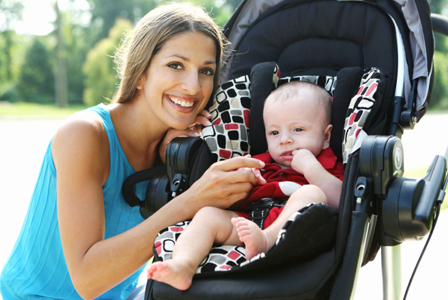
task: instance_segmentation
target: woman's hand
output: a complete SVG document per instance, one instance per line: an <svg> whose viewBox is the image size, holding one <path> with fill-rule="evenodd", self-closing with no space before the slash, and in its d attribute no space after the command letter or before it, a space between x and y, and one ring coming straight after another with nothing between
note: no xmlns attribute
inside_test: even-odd
<svg viewBox="0 0 448 300"><path fill-rule="evenodd" d="M169 129L166 134L163 141L161 143L159 149L159 155L164 165L166 162L166 150L169 144L174 138L179 137L199 137L201 133L202 126L209 126L212 124L209 120L212 116L208 111L204 110L195 118L194 123L184 130L180 130L172 128Z"/></svg>
<svg viewBox="0 0 448 300"><path fill-rule="evenodd" d="M267 183L265 179L263 178L261 174L260 169L256 168L250 168L244 167L246 168L241 168L237 170L248 170L252 172L258 179L258 181L256 185L263 185ZM245 157L251 157L249 153L248 155L245 155Z"/></svg>
<svg viewBox="0 0 448 300"><path fill-rule="evenodd" d="M181 196L187 203L183 207L192 209L192 216L201 208L207 206L211 206L225 209L240 200L246 199L253 187L260 179L254 175L253 169L259 169L264 167L264 163L259 160L248 157L238 157L215 163L203 174L201 178L197 181L185 192Z"/></svg>

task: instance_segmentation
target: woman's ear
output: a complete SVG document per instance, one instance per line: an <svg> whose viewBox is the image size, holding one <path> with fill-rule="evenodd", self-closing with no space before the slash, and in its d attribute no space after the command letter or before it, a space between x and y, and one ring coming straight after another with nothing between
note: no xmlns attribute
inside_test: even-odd
<svg viewBox="0 0 448 300"><path fill-rule="evenodd" d="M144 84L146 80L146 78L145 73L143 73L140 78L139 82L138 82L136 87L139 91L140 90L142 89Z"/></svg>
<svg viewBox="0 0 448 300"><path fill-rule="evenodd" d="M330 145L331 132L333 127L333 125L329 124L326 128L324 132L324 134L325 138L323 144L323 148L321 149L325 149L329 147Z"/></svg>

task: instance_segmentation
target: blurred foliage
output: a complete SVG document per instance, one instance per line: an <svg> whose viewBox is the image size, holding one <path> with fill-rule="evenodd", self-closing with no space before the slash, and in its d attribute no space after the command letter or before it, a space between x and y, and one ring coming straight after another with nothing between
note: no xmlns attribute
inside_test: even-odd
<svg viewBox="0 0 448 300"><path fill-rule="evenodd" d="M92 105L111 97L115 91L116 81L112 56L120 41L123 29L129 30L148 12L159 5L174 2L182 2L186 0L85 0L88 4L87 10L76 5L77 0L68 0L66 9L63 13L63 21L62 25L65 44L65 49L64 53L66 62L68 86L68 99L70 105L86 103ZM0 101L46 103L55 101L54 92L54 80L56 65L56 30L45 36L34 37L15 33L13 29L16 23L22 19L23 5L20 0L0 0ZM240 0L189 0L205 8L222 27L240 2ZM31 80L26 84L26 80Z"/></svg>
<svg viewBox="0 0 448 300"><path fill-rule="evenodd" d="M50 60L52 56L50 55L47 47L42 43L38 37L35 37L33 42L26 52L24 61L21 67L17 83L17 89L22 98L22 100L26 102L45 103L55 103L55 91L54 74Z"/></svg>
<svg viewBox="0 0 448 300"><path fill-rule="evenodd" d="M88 53L86 61L83 67L83 71L85 75L84 103L91 106L104 102L105 99L111 99L115 90L117 84L112 57L115 52L116 46L121 42L122 35L125 30L132 30L133 26L129 20L121 19L117 19L115 25L110 31L108 37L101 40Z"/></svg>
<svg viewBox="0 0 448 300"><path fill-rule="evenodd" d="M435 110L448 110L448 57L448 53L444 52L436 51L434 54L434 73L435 71L434 80L434 85L431 100L430 107Z"/></svg>
<svg viewBox="0 0 448 300"><path fill-rule="evenodd" d="M67 0L63 13L63 21L62 25L66 47L64 53L66 61L69 105L85 103L91 105L112 97L117 84L112 56L119 43L123 29L129 29L134 25L149 11L161 4L188 1L205 8L220 26L224 26L242 0L84 0L87 6L79 6L79 0ZM21 0L0 0L0 101L18 102L25 101L43 103L54 101L54 74L56 67L56 31L44 36L36 37L17 34L14 30L16 23L22 19L24 7ZM448 44L445 37L435 33L436 51L434 56L435 66L435 83L430 110L448 109ZM448 4L448 0L430 0L431 12L443 13Z"/></svg>

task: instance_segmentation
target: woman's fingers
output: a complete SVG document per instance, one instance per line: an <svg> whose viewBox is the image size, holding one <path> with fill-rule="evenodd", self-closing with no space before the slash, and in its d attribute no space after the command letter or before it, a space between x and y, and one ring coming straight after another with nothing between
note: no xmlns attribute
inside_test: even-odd
<svg viewBox="0 0 448 300"><path fill-rule="evenodd" d="M208 126L212 125L212 123L210 121L211 117L212 117L211 115L208 111L204 110L195 118L195 119L191 125L190 127L199 125Z"/></svg>
<svg viewBox="0 0 448 300"><path fill-rule="evenodd" d="M234 158L223 161L216 163L216 167L222 170L223 171L229 171L236 170L242 168L254 168L259 169L264 167L265 165L263 162L257 159L252 158L248 157L238 157Z"/></svg>

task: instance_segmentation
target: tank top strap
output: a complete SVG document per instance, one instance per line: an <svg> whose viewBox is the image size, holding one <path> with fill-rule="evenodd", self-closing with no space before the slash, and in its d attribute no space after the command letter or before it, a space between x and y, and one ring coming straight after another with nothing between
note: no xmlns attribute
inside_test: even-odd
<svg viewBox="0 0 448 300"><path fill-rule="evenodd" d="M97 114L100 118L108 137L110 150L110 174L117 174L117 172L127 174L131 174L135 172L133 168L130 164L119 142L114 125L111 118L109 111L103 103L98 105L87 109ZM110 180L110 175L104 186L106 188ZM120 168L124 168L124 170L119 170Z"/></svg>

